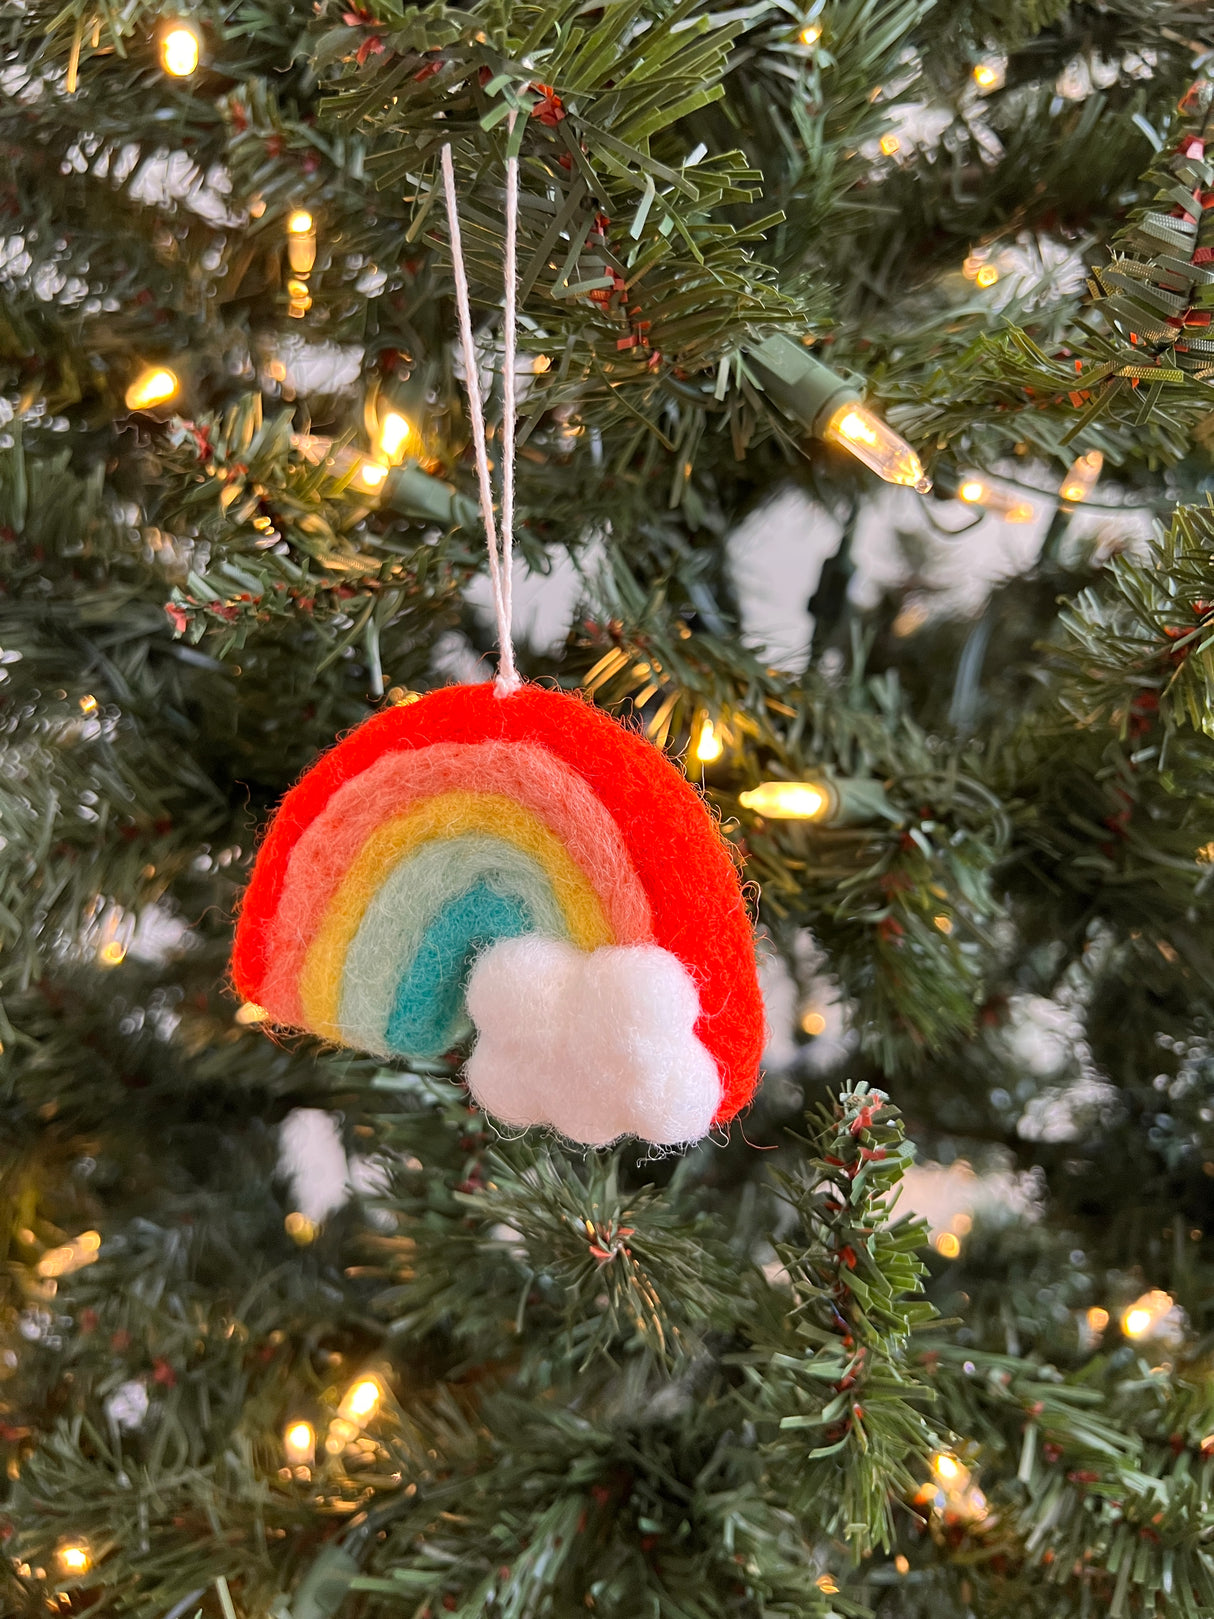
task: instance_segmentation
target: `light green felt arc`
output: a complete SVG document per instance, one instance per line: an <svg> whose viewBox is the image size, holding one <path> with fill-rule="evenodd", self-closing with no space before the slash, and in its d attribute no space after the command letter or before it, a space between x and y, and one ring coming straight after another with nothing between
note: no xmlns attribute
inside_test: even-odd
<svg viewBox="0 0 1214 1619"><path fill-rule="evenodd" d="M478 884L523 903L534 920L536 931L561 940L569 936L563 913L546 874L532 858L515 845L488 835L476 834L432 841L401 862L389 873L371 901L347 953L342 980L340 1023L344 1042L383 1057L394 1054L386 1039L398 985L408 972L426 932L449 903Z"/></svg>

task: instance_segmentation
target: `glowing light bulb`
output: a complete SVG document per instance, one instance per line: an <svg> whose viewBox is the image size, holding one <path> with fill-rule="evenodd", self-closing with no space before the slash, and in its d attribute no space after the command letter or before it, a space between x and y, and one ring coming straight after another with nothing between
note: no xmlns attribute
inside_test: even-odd
<svg viewBox="0 0 1214 1619"><path fill-rule="evenodd" d="M1086 1313L1086 1322L1089 1329L1095 1334L1102 1334L1108 1326L1110 1318L1109 1313L1106 1309L1098 1306L1092 1306Z"/></svg>
<svg viewBox="0 0 1214 1619"><path fill-rule="evenodd" d="M56 1554L57 1560L63 1573L69 1575L77 1575L87 1572L93 1563L88 1546L82 1543L68 1543L59 1547Z"/></svg>
<svg viewBox="0 0 1214 1619"><path fill-rule="evenodd" d="M72 1242L49 1250L39 1259L36 1268L38 1275L45 1278L57 1278L90 1265L98 1259L101 1245L101 1235L93 1229L83 1233Z"/></svg>
<svg viewBox="0 0 1214 1619"><path fill-rule="evenodd" d="M1103 465L1103 453L1097 450L1078 457L1069 468L1059 491L1065 501L1075 503L1081 502L1087 498L1098 481Z"/></svg>
<svg viewBox="0 0 1214 1619"><path fill-rule="evenodd" d="M1032 504L989 484L975 474L966 474L958 485L955 496L965 504L978 505L1012 522L1030 522L1036 517L1036 511Z"/></svg>
<svg viewBox="0 0 1214 1619"><path fill-rule="evenodd" d="M823 436L845 448L880 477L892 483L913 487L923 494L931 490L931 482L925 475L919 458L910 446L879 417L858 401L850 401L840 406L829 419Z"/></svg>
<svg viewBox="0 0 1214 1619"><path fill-rule="evenodd" d="M306 1246L315 1240L319 1229L316 1223L301 1211L292 1211L284 1217L284 1230L299 1246Z"/></svg>
<svg viewBox="0 0 1214 1619"><path fill-rule="evenodd" d="M283 1448L288 1462L294 1465L308 1465L313 1461L315 1453L316 1434L311 1424L302 1420L288 1424L283 1437Z"/></svg>
<svg viewBox="0 0 1214 1619"><path fill-rule="evenodd" d="M739 802L744 807L769 818L786 819L820 820L830 811L833 795L826 787L807 782L772 781L759 784L756 788L741 792Z"/></svg>
<svg viewBox="0 0 1214 1619"><path fill-rule="evenodd" d="M127 389L125 396L126 405L131 410L145 410L167 402L178 392L179 382L176 373L165 367L146 367Z"/></svg>
<svg viewBox="0 0 1214 1619"><path fill-rule="evenodd" d="M900 638L906 638L916 633L927 622L929 615L926 604L918 600L911 600L906 603L896 616L891 627L894 635Z"/></svg>
<svg viewBox="0 0 1214 1619"><path fill-rule="evenodd" d="M1002 86L1005 75L1002 64L994 60L987 60L977 63L972 70L972 77L975 84L982 91L989 92Z"/></svg>
<svg viewBox="0 0 1214 1619"><path fill-rule="evenodd" d="M986 288L995 284L999 278L999 271L994 265L987 263L978 268L974 278L977 286L981 288Z"/></svg>
<svg viewBox="0 0 1214 1619"><path fill-rule="evenodd" d="M305 282L296 278L288 280L286 287L289 299L288 314L291 318L303 318L312 305L312 299ZM297 238L291 238L290 242L296 242Z"/></svg>
<svg viewBox="0 0 1214 1619"><path fill-rule="evenodd" d="M187 77L193 74L198 67L200 56L200 36L192 26L179 22L167 30L162 36L160 48L161 61L166 72L175 77Z"/></svg>
<svg viewBox="0 0 1214 1619"><path fill-rule="evenodd" d="M364 460L359 469L359 481L368 489L378 489L386 479L389 470L388 466L381 462L369 460Z"/></svg>
<svg viewBox="0 0 1214 1619"><path fill-rule="evenodd" d="M86 717L94 717L98 710L97 699L91 694L85 694L80 697L78 705L82 714Z"/></svg>
<svg viewBox="0 0 1214 1619"><path fill-rule="evenodd" d="M801 1019L801 1028L809 1036L816 1037L822 1034L827 1026L826 1019L820 1012L811 1010L804 1013Z"/></svg>
<svg viewBox="0 0 1214 1619"><path fill-rule="evenodd" d="M719 759L723 752L723 743L715 728L712 719L704 718L695 747L695 757L701 762L710 763Z"/></svg>
<svg viewBox="0 0 1214 1619"><path fill-rule="evenodd" d="M252 1026L267 1020L269 1014L265 1008L253 1002L244 1002L234 1015L234 1021L241 1026Z"/></svg>
<svg viewBox="0 0 1214 1619"><path fill-rule="evenodd" d="M117 939L113 939L104 944L99 951L99 959L102 964L108 966L116 966L122 963L127 952L125 943Z"/></svg>
<svg viewBox="0 0 1214 1619"><path fill-rule="evenodd" d="M936 1452L931 1459L932 1470L938 1478L947 1484L956 1483L964 1477L967 1471L955 1455L945 1452Z"/></svg>
<svg viewBox="0 0 1214 1619"><path fill-rule="evenodd" d="M933 916L933 924L937 930L946 935L950 935L953 931L954 925L953 921L946 913L940 913Z"/></svg>
<svg viewBox="0 0 1214 1619"><path fill-rule="evenodd" d="M819 22L808 23L801 29L799 37L802 44L808 47L812 46L818 42L822 35L822 27Z"/></svg>
<svg viewBox="0 0 1214 1619"><path fill-rule="evenodd" d="M383 1395L379 1384L373 1377L361 1380L352 1386L341 1403L340 1415L347 1420L365 1422L376 1410Z"/></svg>
<svg viewBox="0 0 1214 1619"><path fill-rule="evenodd" d="M317 238L313 216L305 209L295 209L287 218L287 245L290 268L297 275L308 275L315 263L317 248Z"/></svg>
<svg viewBox="0 0 1214 1619"><path fill-rule="evenodd" d="M1122 1315L1121 1324L1124 1334L1131 1339L1143 1338L1153 1334L1171 1312L1174 1306L1174 1299L1164 1291L1156 1289L1143 1295L1132 1303Z"/></svg>
<svg viewBox="0 0 1214 1619"><path fill-rule="evenodd" d="M898 153L900 149L900 141L897 135L891 132L882 136L879 143L882 154L886 156L892 156Z"/></svg>
<svg viewBox="0 0 1214 1619"><path fill-rule="evenodd" d="M369 1379L356 1386L350 1398L350 1410L354 1416L361 1417L369 1415L377 1406L379 1399L379 1391L377 1385Z"/></svg>
<svg viewBox="0 0 1214 1619"><path fill-rule="evenodd" d="M961 1243L959 1237L952 1232L944 1232L939 1234L935 1240L935 1247L942 1257L953 1260L959 1256L961 1249Z"/></svg>
<svg viewBox="0 0 1214 1619"><path fill-rule="evenodd" d="M379 434L379 450L381 458L394 464L402 458L404 450L413 433L412 426L405 417L395 412L388 412L380 425Z"/></svg>

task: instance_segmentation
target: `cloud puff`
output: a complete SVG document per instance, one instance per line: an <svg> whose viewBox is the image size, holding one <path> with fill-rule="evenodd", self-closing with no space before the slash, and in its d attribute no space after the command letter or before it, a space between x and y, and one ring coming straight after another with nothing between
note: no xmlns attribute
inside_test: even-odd
<svg viewBox="0 0 1214 1619"><path fill-rule="evenodd" d="M563 941L532 935L499 941L478 958L468 983L467 1006L479 1036L466 1068L471 1092L480 1105L508 1125L550 1125L572 1141L600 1146L628 1133L662 1146L688 1142L706 1135L721 1100L721 1086L716 1063L693 1032L700 1009L696 988L685 967L673 954L655 945L609 946L587 953Z"/></svg>

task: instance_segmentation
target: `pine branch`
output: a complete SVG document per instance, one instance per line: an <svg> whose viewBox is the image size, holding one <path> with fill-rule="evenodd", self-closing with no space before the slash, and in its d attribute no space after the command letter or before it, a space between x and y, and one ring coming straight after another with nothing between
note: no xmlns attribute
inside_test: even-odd
<svg viewBox="0 0 1214 1619"><path fill-rule="evenodd" d="M922 1263L914 1256L926 1237L921 1225L891 1217L897 1185L913 1153L903 1136L897 1111L882 1093L847 1088L833 1108L821 1111L812 1156L797 1177L777 1176L782 1194L802 1225L797 1242L775 1244L792 1296L778 1346L743 1357L756 1420L779 1423L770 1447L771 1460L799 1513L822 1516L825 1531L846 1541L857 1562L877 1546L889 1548L894 1531L892 1497L914 1490L914 1467L938 1442L919 1408L931 1395L910 1368L910 1335L933 1318L934 1311L921 1297Z"/></svg>

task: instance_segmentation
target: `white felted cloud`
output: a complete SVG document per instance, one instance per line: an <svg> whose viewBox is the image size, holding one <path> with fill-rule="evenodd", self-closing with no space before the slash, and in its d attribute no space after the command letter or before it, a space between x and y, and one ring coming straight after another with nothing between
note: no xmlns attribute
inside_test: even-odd
<svg viewBox="0 0 1214 1619"><path fill-rule="evenodd" d="M722 1097L717 1065L693 1032L700 1009L696 988L685 967L673 954L655 945L605 946L588 953L560 940L530 935L498 941L479 958L470 976L466 1004L479 1036L467 1066L467 1079L476 1102L503 1122L517 1126L550 1125L572 1141L601 1146L627 1133L664 1146L697 1140L708 1132Z"/></svg>

